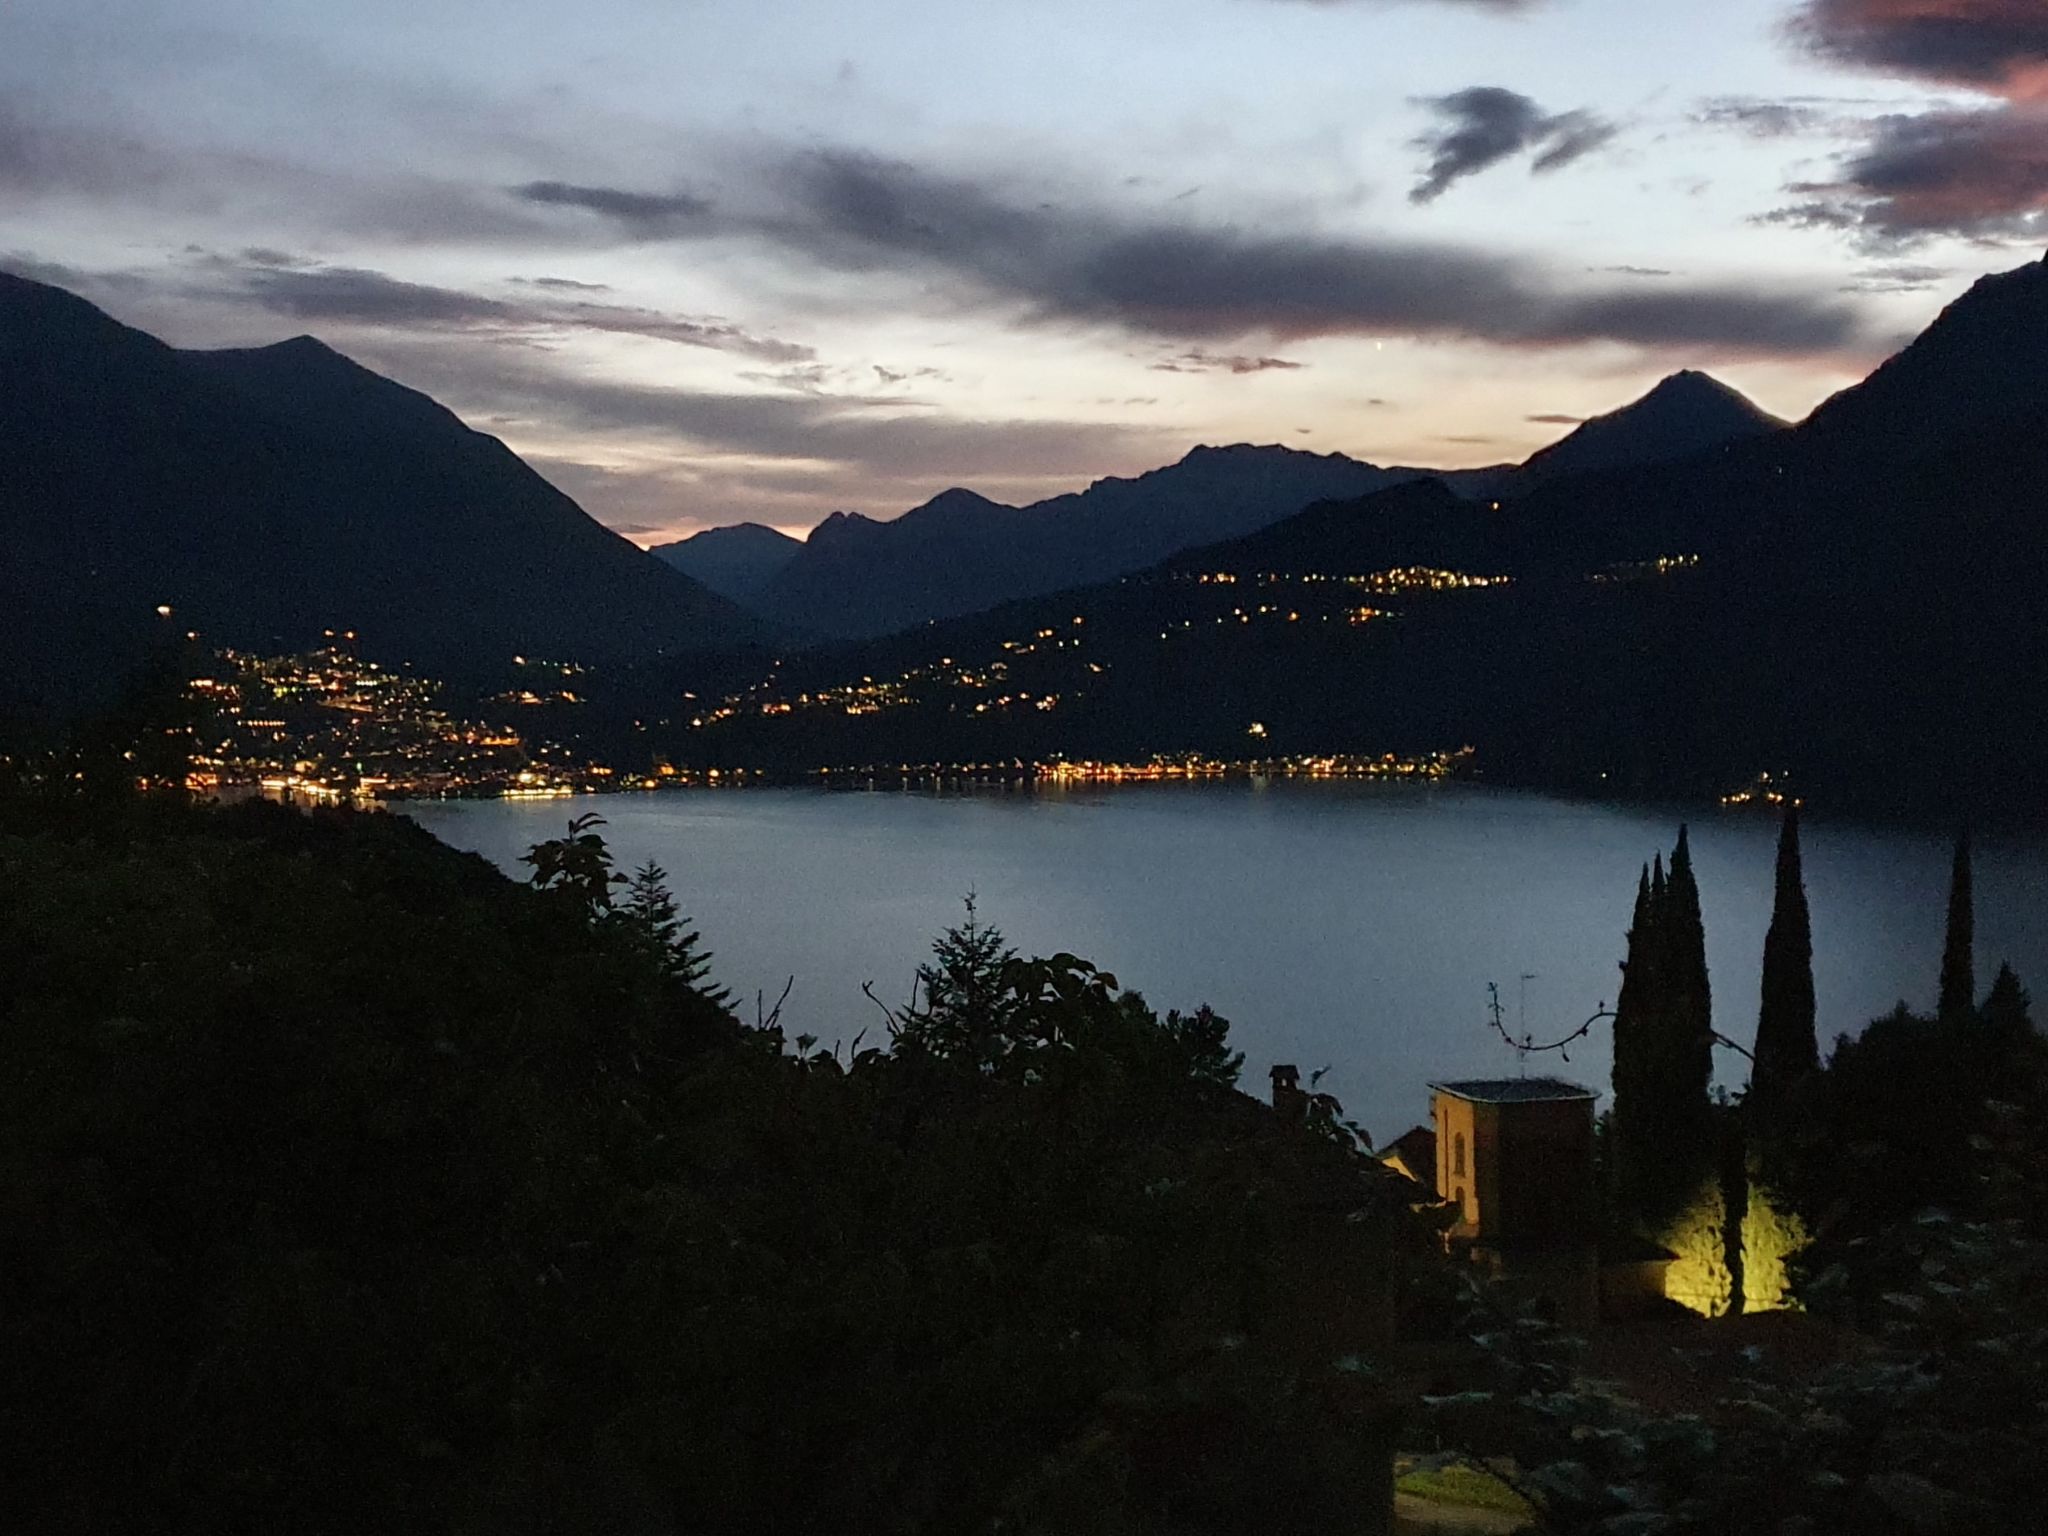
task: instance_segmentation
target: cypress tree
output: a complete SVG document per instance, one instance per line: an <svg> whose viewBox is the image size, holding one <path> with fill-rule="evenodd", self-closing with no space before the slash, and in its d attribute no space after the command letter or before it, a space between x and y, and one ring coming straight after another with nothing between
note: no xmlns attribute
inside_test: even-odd
<svg viewBox="0 0 2048 1536"><path fill-rule="evenodd" d="M1609 1182L1617 1208L1631 1212L1641 1203L1642 1165L1654 1130L1655 1028L1649 1017L1657 990L1654 963L1655 913L1649 867L1644 865L1640 874L1613 1023L1612 1099L1607 1146Z"/></svg>
<svg viewBox="0 0 2048 1536"><path fill-rule="evenodd" d="M1803 884L1797 806L1787 806L1778 843L1774 908L1764 944L1761 1001L1749 1098L1752 1107L1764 1113L1781 1100L1788 1089L1817 1070L1816 1009L1809 910Z"/></svg>
<svg viewBox="0 0 2048 1536"><path fill-rule="evenodd" d="M1968 1020L1975 1011L1974 970L1973 960L1974 932L1971 853L1967 827L1958 835L1954 853L1944 953L1942 960L1937 1018L1946 1024Z"/></svg>
<svg viewBox="0 0 2048 1536"><path fill-rule="evenodd" d="M1715 1162L1716 1140L1710 1101L1714 1038L1702 911L1690 853L1687 829L1682 824L1671 863L1668 900L1661 924L1665 933L1666 1013L1668 1078L1666 1083L1668 1176L1673 1200L1683 1199Z"/></svg>

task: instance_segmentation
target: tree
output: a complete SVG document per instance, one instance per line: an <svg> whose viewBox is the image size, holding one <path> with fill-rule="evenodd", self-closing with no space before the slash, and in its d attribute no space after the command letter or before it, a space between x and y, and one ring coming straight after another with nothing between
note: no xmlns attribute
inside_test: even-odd
<svg viewBox="0 0 2048 1536"><path fill-rule="evenodd" d="M580 910L587 920L594 922L613 911L612 886L627 883L627 877L613 869L612 856L601 834L594 829L607 824L599 814L592 812L570 819L567 837L536 843L520 860L534 867L529 881L535 889L555 893L564 901Z"/></svg>
<svg viewBox="0 0 2048 1536"><path fill-rule="evenodd" d="M1937 1018L1947 1024L1970 1019L1975 1005L1973 949L1974 935L1971 851L1967 827L1958 836L1954 851L1945 943L1941 969Z"/></svg>
<svg viewBox="0 0 2048 1536"><path fill-rule="evenodd" d="M1809 909L1803 885L1797 804L1786 809L1778 845L1774 907L1764 946L1761 1003L1749 1097L1752 1108L1765 1115L1793 1087L1818 1070L1819 1061L1815 1027L1816 1011Z"/></svg>
<svg viewBox="0 0 2048 1536"><path fill-rule="evenodd" d="M1708 1098L1714 1040L1699 901L1686 833L1682 827L1668 877L1660 854L1653 862L1647 884L1640 883L1615 1025L1612 1183L1617 1211L1653 1237L1683 1209L1715 1165L1716 1131Z"/></svg>
<svg viewBox="0 0 2048 1536"><path fill-rule="evenodd" d="M707 985L711 955L701 947L701 933L687 927L689 919L682 917L667 884L667 873L651 859L636 870L627 885L625 897L615 908L615 918L651 950L660 969L720 1005L730 1002L730 992L725 988Z"/></svg>
<svg viewBox="0 0 2048 1536"><path fill-rule="evenodd" d="M1016 958L999 929L979 922L975 895L965 897L965 922L948 929L933 944L933 961L918 966L917 985L921 999L892 1020L892 1033L899 1047L943 1057L973 1059L979 1066L993 1065L1006 1032L1001 1017L1004 967Z"/></svg>
<svg viewBox="0 0 2048 1536"><path fill-rule="evenodd" d="M1984 1023L1998 1035L2016 1040L2032 1034L2033 1028L2030 1013L2030 996L2008 963L2001 963L1981 1010Z"/></svg>
<svg viewBox="0 0 2048 1536"><path fill-rule="evenodd" d="M1654 1123L1656 1025L1652 1016L1660 993L1656 971L1656 907L1649 865L1641 871L1631 924L1625 937L1626 949L1613 1027L1613 1103L1609 1118L1608 1159L1611 1186L1616 1205L1630 1210L1641 1204L1642 1165L1649 1159Z"/></svg>
<svg viewBox="0 0 2048 1536"><path fill-rule="evenodd" d="M1691 1138L1684 1151L1703 1167L1712 1153L1707 1108L1713 1065L1714 1032L1700 897L1690 855L1687 827L1681 825L1670 868L1669 906L1665 914L1667 964L1671 1003L1670 1036L1673 1067L1672 1104L1679 1117L1672 1128Z"/></svg>

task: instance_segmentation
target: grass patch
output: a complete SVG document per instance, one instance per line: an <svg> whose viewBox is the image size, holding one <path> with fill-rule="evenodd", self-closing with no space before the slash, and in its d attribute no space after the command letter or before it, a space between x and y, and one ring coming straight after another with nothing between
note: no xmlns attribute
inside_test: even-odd
<svg viewBox="0 0 2048 1536"><path fill-rule="evenodd" d="M1451 1463L1435 1469L1415 1468L1399 1476L1396 1486L1398 1491L1432 1502L1461 1507L1490 1510L1525 1518L1532 1517L1534 1512L1528 1503L1497 1477L1481 1469L1459 1463Z"/></svg>

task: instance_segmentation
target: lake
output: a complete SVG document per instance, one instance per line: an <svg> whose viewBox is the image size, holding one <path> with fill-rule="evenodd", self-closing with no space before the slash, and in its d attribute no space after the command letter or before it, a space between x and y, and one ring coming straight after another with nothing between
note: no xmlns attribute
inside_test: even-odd
<svg viewBox="0 0 2048 1536"><path fill-rule="evenodd" d="M881 1041L883 1018L860 984L900 1004L935 934L962 916L964 895L1026 955L1069 950L1098 963L1161 1010L1209 1003L1231 1020L1247 1089L1262 1094L1273 1061L1329 1069L1322 1085L1381 1143L1426 1118L1428 1080L1517 1074L1518 1059L1487 1026L1487 982L1498 982L1508 1028L1555 1040L1614 999L1639 866L1674 843L1680 813L1579 803L1461 785L1411 786L1282 781L1048 790L1029 786L958 793L747 788L533 802L418 802L402 810L446 841L523 875L517 856L583 811L599 811L620 866L659 861L748 1020L793 977L783 1025L827 1042ZM1904 999L1931 1008L1942 947L1950 848L1942 837L1809 820L1801 827L1823 1045ZM1755 1029L1762 945L1772 898L1776 820L1750 811L1691 814L1718 1029L1747 1044ZM2048 1001L2048 846L1992 840L1976 849L1976 925L1979 995L2002 958ZM1568 1054L1531 1057L1529 1067L1608 1090L1609 1038L1603 1024ZM1747 1063L1721 1051L1721 1081L1739 1085Z"/></svg>

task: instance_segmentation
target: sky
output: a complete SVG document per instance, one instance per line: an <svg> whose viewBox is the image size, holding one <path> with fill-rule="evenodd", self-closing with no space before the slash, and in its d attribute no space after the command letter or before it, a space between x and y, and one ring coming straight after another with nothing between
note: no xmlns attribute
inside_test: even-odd
<svg viewBox="0 0 2048 1536"><path fill-rule="evenodd" d="M309 332L496 434L599 518L643 544L745 519L801 532L837 508L891 517L956 484L1019 503L1174 461L1196 444L1253 441L1443 468L1516 459L1680 367L1704 367L1789 418L1864 374L1979 276L2037 257L2048 240L2048 4L2041 0L665 0L0 0L0 267L65 286L180 347L249 346Z"/></svg>

